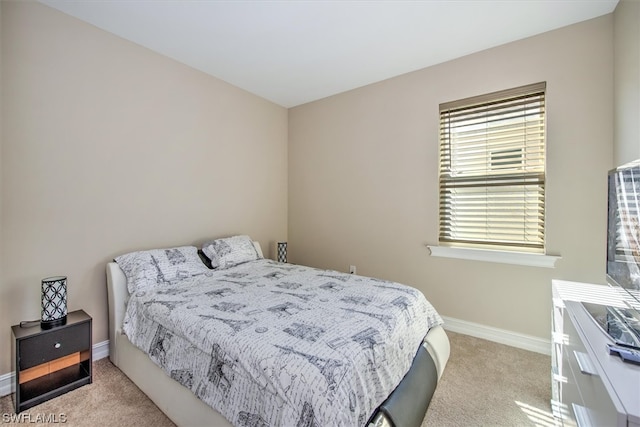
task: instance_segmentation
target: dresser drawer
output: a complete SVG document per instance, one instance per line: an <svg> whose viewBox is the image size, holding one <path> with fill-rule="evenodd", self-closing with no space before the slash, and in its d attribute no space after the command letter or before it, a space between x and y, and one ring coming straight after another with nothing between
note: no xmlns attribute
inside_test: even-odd
<svg viewBox="0 0 640 427"><path fill-rule="evenodd" d="M81 351L89 349L91 338L91 326L90 322L86 322L34 336L21 340L19 346L19 369L23 370Z"/></svg>
<svg viewBox="0 0 640 427"><path fill-rule="evenodd" d="M560 415L562 419L564 427L578 427L574 406L577 405L582 406L583 404L582 398L576 380L572 371L570 368L571 359L574 355L565 348L562 357L562 364L563 370L559 384L561 399Z"/></svg>
<svg viewBox="0 0 640 427"><path fill-rule="evenodd" d="M578 372L575 374L578 385L579 385L585 407L588 408L589 416L593 425L598 426L611 426L620 425L617 419L618 415L615 406L611 400L600 376L589 375Z"/></svg>
<svg viewBox="0 0 640 427"><path fill-rule="evenodd" d="M559 384L561 399L556 415L561 418L563 427L578 427L574 406L575 405L582 405L582 402L580 394L571 372L568 372L569 377Z"/></svg>
<svg viewBox="0 0 640 427"><path fill-rule="evenodd" d="M583 342L580 339L572 320L569 315L565 325L565 329L571 338L566 349L566 361L570 368L573 377L580 392L584 409L583 416L586 422L596 426L613 426L617 425L617 412L615 406L610 397L600 376L602 371L597 361L593 359L591 355L587 350Z"/></svg>

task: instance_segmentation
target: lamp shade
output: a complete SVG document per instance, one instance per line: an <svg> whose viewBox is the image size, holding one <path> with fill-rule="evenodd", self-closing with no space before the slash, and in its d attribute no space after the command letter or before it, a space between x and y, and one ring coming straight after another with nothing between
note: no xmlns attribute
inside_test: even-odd
<svg viewBox="0 0 640 427"><path fill-rule="evenodd" d="M42 279L41 325L42 329L48 329L66 324L67 316L67 276L56 276Z"/></svg>
<svg viewBox="0 0 640 427"><path fill-rule="evenodd" d="M278 262L287 263L287 242L278 242L277 245L277 258Z"/></svg>

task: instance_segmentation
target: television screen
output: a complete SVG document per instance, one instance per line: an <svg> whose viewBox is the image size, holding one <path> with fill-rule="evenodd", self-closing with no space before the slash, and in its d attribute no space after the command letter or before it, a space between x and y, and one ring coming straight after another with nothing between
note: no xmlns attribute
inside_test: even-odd
<svg viewBox="0 0 640 427"><path fill-rule="evenodd" d="M609 171L608 176L608 216L607 239L607 259L606 270L608 283L625 291L626 299L631 296L631 302L636 308L640 306L640 161L636 161Z"/></svg>

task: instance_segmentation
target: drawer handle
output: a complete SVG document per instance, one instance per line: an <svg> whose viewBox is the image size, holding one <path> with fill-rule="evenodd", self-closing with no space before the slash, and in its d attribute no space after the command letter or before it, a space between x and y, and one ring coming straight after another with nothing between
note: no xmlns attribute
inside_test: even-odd
<svg viewBox="0 0 640 427"><path fill-rule="evenodd" d="M57 349L61 347L61 344L58 342L57 341L54 345L54 349L55 348Z"/></svg>
<svg viewBox="0 0 640 427"><path fill-rule="evenodd" d="M574 350L574 355L577 362L579 368L582 374L594 376L599 376L589 357L587 354L580 352Z"/></svg>
<svg viewBox="0 0 640 427"><path fill-rule="evenodd" d="M578 427L590 427L591 425L590 418L588 413L588 409L578 404L572 403L572 407Z"/></svg>

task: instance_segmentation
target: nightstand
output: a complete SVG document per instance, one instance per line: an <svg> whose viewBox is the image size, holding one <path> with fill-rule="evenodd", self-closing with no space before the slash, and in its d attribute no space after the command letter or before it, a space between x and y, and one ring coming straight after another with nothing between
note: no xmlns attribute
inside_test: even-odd
<svg viewBox="0 0 640 427"><path fill-rule="evenodd" d="M20 325L12 326L13 339L12 346L14 351L13 366L15 373L15 409L17 413L86 384L90 384L92 380L92 318L82 310L68 313L66 325L45 330L38 326L23 329Z"/></svg>

